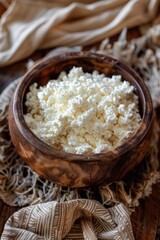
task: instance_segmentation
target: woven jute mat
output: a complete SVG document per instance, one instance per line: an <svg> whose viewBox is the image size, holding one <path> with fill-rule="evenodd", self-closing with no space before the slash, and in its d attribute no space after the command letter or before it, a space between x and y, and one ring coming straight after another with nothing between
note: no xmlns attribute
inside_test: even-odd
<svg viewBox="0 0 160 240"><path fill-rule="evenodd" d="M68 200L83 199L90 199L97 200L104 205L111 206L115 205L115 203L122 203L130 209L132 209L139 204L139 199L149 195L151 192L152 184L156 182L160 177L158 170L158 152L157 147L159 131L159 127L155 118L154 129L151 144L146 155L141 163L132 171L129 174L119 181L108 184L104 183L99 186L90 187L81 189L66 188L48 181L41 178L28 166L21 160L12 144L9 133L8 124L8 108L11 98L20 79L17 79L6 88L0 96L0 198L2 198L4 202L12 206L21 206L32 205L53 200L60 202L65 202ZM118 41L112 46L107 39L101 43L99 49L92 49L90 50L113 56L128 64L136 70L143 78L146 82L150 90L155 108L160 103L159 98L160 85L159 84L159 73L160 51L159 46L160 26L155 27L157 28L151 30L144 36L136 40L127 42L126 37L126 30L123 31ZM54 55L64 50L65 49L57 49L48 54L50 55ZM70 51L70 48L65 48L66 51ZM78 49L71 49L76 51Z"/></svg>

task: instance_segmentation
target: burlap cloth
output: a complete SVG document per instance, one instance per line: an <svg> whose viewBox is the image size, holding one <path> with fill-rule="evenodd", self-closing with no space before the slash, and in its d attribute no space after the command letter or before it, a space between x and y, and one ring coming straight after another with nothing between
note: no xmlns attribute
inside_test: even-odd
<svg viewBox="0 0 160 240"><path fill-rule="evenodd" d="M129 215L135 207L139 204L139 199L149 195L151 191L152 184L156 182L160 177L158 170L158 152L157 147L159 132L159 126L157 120L155 119L154 129L151 144L146 155L143 160L136 168L120 181L107 184L104 182L101 186L76 189L66 188L40 178L37 174L30 169L19 157L11 142L8 130L8 106L19 79L18 79L6 88L0 96L0 197L8 204L14 206L20 206L33 205L22 209L11 217L6 224L2 237L3 240L16 239L115 239L134 239L130 222ZM147 32L143 37L127 42L126 37L126 29L122 32L117 43L116 41L112 47L109 43L108 39L102 42L99 49L91 49L91 51L99 52L119 58L121 61L126 62L140 74L147 84L150 90L155 108L160 104L160 40L160 25ZM60 48L50 52L46 57L57 54L62 51L70 51L70 48ZM77 51L76 48L71 51Z"/></svg>

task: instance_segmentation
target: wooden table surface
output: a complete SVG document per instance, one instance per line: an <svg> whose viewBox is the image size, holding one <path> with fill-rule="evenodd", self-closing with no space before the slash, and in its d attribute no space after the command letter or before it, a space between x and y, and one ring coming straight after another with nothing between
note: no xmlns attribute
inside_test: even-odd
<svg viewBox="0 0 160 240"><path fill-rule="evenodd" d="M151 195L150 196L146 198L141 200L140 203L139 207L136 208L135 212L131 215L131 219L133 228L134 235L136 240L156 240L160 239L160 237L157 233L157 227L159 222L160 224L160 183L158 183L153 186L153 190ZM23 75L23 74L26 70L26 60L20 62L4 68L0 68L0 91L2 91L8 84L19 76ZM18 207L11 207L7 205L1 200L0 201L0 236L2 232L4 227L5 222L6 222L10 215L19 209ZM40 51L42 52L37 52L33 54L34 55L30 57L34 60L38 59L44 56L46 52L47 51ZM129 38L131 38L135 37L139 35L139 33L136 29L132 29L129 33ZM158 119L160 119L160 110L157 110L158 115ZM116 37L111 39L113 42ZM159 155L159 159L160 161L160 157ZM159 123L160 125L160 120Z"/></svg>

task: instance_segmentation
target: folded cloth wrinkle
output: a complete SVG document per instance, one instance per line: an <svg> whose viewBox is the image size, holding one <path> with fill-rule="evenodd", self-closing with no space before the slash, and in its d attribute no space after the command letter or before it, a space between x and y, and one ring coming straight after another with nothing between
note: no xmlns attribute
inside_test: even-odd
<svg viewBox="0 0 160 240"><path fill-rule="evenodd" d="M84 32L89 30L92 31L98 29L96 28L97 22L97 15L93 15L87 18L87 26L86 23L86 18L80 19L79 22L79 26L78 30ZM116 8L116 9L109 10L102 12L98 18L98 28L101 27L105 26L106 21L107 22L111 22L118 13L120 10L120 8ZM61 23L58 27L58 29L60 29L66 32L74 33L77 32L77 26L78 20L74 21L69 22L71 23L66 22L61 25Z"/></svg>
<svg viewBox="0 0 160 240"><path fill-rule="evenodd" d="M76 46L80 45L82 46L96 43L109 36L112 36L121 31L124 27L128 27L128 28L140 25L151 21L156 14L160 4L159 0L118 0L86 1L77 2L61 0L59 3L51 1L41 0L36 1L26 0L14 0L1 18L0 23L0 67L5 66L30 56L35 50L60 46Z"/></svg>
<svg viewBox="0 0 160 240"><path fill-rule="evenodd" d="M73 231L72 229L76 221L79 220L79 227L81 230L81 234L85 240L107 239L110 240L134 240L132 229L128 212L122 203L110 208L106 208L98 202L94 200L82 199L78 199L60 203L54 201L27 207L20 210L12 215L7 222L4 229L1 240L8 240L12 239L16 240L35 239L43 239L47 240L56 239L54 240L68 239L66 235L70 234L70 239L80 239L78 231Z"/></svg>

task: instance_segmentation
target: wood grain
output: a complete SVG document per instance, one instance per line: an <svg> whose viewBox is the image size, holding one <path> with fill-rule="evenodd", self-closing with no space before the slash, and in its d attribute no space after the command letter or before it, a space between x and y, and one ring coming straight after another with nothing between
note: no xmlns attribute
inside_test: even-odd
<svg viewBox="0 0 160 240"><path fill-rule="evenodd" d="M4 226L4 225L8 219L13 213L19 209L18 207L13 207L9 206L6 204L1 200L0 201L0 236L1 236Z"/></svg>
<svg viewBox="0 0 160 240"><path fill-rule="evenodd" d="M160 225L160 196L159 192L160 188L160 183L156 183L158 184L154 185L152 194L147 198L141 200L140 203L139 207L137 207L134 213L131 218L132 222L135 239L136 240L153 240L157 239L158 240L160 238L156 238L156 234L158 221ZM0 87L2 86L3 88L12 81L16 78L16 76L22 75L25 71L26 67L25 66L26 60L19 63L15 64L14 64L9 67L1 69L0 76ZM12 213L19 209L19 208L15 207L11 207L6 204L1 200L0 201L0 236L3 230L4 224ZM130 30L128 35L128 39L130 39L140 36L138 27ZM44 56L44 51L39 51L41 52L37 52L32 56L31 57L32 59L36 59L40 58ZM117 39L117 36L114 36L111 40L111 42L115 42L113 41ZM159 115L159 120L160 118L160 108L158 111ZM160 153L159 155L159 160L160 158ZM90 47L87 48L90 49Z"/></svg>
<svg viewBox="0 0 160 240"><path fill-rule="evenodd" d="M153 186L153 190L151 195L142 200L140 200L140 203L139 207L137 207L135 212L133 213L131 218L134 235L136 240L155 240L157 231L157 226L159 222L160 216L160 183L158 183Z"/></svg>
<svg viewBox="0 0 160 240"><path fill-rule="evenodd" d="M153 107L149 91L141 78L131 69L116 59L102 55L89 52L84 52L79 52L65 53L45 59L43 60L28 72L25 75L16 89L9 108L9 128L12 141L18 153L25 162L36 172L42 177L60 185L68 187L84 187L96 184L97 185L104 181L108 182L118 181L132 170L135 166L141 162L145 155L151 140L153 121ZM123 79L127 80L130 84L134 86L137 95L139 99L139 107L142 118L141 124L137 132L118 147L110 151L104 151L98 154L73 154L58 150L48 145L36 137L27 126L23 115L25 108L23 104L25 101L25 96L28 91L30 85L36 82L40 86L44 85L51 79L55 79L63 71L68 72L73 66L82 67L85 72L92 72L96 70L104 74L108 77L115 75L121 75Z"/></svg>

